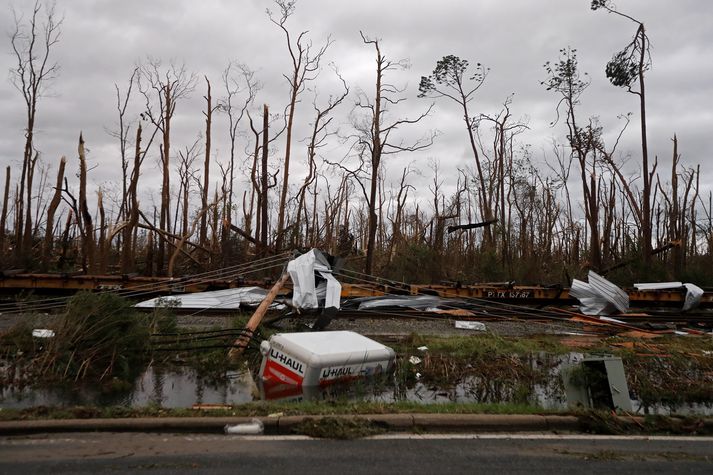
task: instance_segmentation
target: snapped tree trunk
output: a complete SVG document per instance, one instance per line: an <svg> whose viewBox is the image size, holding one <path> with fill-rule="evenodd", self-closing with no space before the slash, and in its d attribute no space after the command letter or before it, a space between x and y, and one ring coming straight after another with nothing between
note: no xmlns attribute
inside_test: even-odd
<svg viewBox="0 0 713 475"><path fill-rule="evenodd" d="M53 245L54 220L57 209L61 201L62 188L62 184L64 177L66 162L66 158L62 156L58 170L54 194L47 211L47 220L45 230L45 236L43 248L43 253L42 264L45 270L49 268L52 255Z"/></svg>

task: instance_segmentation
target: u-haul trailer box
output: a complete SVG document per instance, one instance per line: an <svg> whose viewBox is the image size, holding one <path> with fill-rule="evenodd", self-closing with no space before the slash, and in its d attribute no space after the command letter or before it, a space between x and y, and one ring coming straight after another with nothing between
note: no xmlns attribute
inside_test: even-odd
<svg viewBox="0 0 713 475"><path fill-rule="evenodd" d="M348 331L327 331L323 332L289 333L275 334L267 341L263 341L260 348L263 356L260 372L260 376L265 383L285 384L299 386L320 386L339 381L375 375L391 370L395 359L395 352L391 348L356 333Z"/></svg>

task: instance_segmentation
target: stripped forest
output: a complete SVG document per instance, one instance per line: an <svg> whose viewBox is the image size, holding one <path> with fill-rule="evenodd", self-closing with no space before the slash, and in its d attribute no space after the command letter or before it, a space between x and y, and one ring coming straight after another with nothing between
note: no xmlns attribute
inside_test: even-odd
<svg viewBox="0 0 713 475"><path fill-rule="evenodd" d="M245 65L231 61L218 79L189 71L185 65L152 58L141 59L115 87L116 128L111 129L116 155L97 159L97 167L113 170L119 192L109 200L105 189L93 185L86 156L91 148L78 129L76 154L59 157L44 156L35 128L44 90L59 73L54 58L64 24L54 10L40 2L17 18L9 39L15 59L10 78L26 108L24 148L8 160L0 184L0 270L21 269L38 272L118 273L176 277L232 266L295 249L315 247L346 258L349 268L395 280L421 283L510 281L567 284L590 268L624 284L645 280L675 279L713 286L713 195L701 180L700 165L683 160L675 130L671 132L671 150L648 151L645 80L655 70L644 21L620 12L608 1L593 1L591 15L610 13L610 20L631 23L632 35L603 67L613 88L636 104L637 114L624 115L614 135L635 134L641 137L639 150L621 152L618 141L604 143L605 128L595 118L579 112L590 80L579 68L576 49L563 48L545 63L539 82L552 96L553 130L563 138L550 144L533 144L546 152L535 160L532 145L519 140L527 125L514 113L515 99L507 96L498 111L479 110L477 96L487 93L487 67L450 54L434 60L434 71L420 77L418 98L390 80L403 63L388 56L388 44L365 32L354 40L374 55L372 89L357 90L324 62L331 40L320 42L290 26L296 3L277 0L264 23L283 32L284 44L272 46L286 54L283 104L263 104L258 73ZM438 133L422 131L433 107L448 108L462 120L461 138L470 156L468 167L451 167L447 158L394 171L390 157L428 149L438 157ZM177 108L183 108L188 96L202 96L204 108L190 112L205 119L196 139L176 136L172 128ZM342 89L328 96L311 96L313 88L328 74ZM418 115L400 115L397 105L407 100L421 106ZM230 146L217 159L213 142L219 139ZM339 146L347 152L336 155L323 152ZM657 162L665 154L669 159L665 168ZM337 125L346 114L350 124Z"/></svg>

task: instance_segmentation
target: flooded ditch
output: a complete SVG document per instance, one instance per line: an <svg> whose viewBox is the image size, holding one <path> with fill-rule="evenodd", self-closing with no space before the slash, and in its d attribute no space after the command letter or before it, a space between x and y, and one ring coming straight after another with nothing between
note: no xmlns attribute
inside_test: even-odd
<svg viewBox="0 0 713 475"><path fill-rule="evenodd" d="M567 410L568 404L562 370L582 360L584 353L573 352L560 355L537 353L524 356L510 355L493 356L488 364L475 364L438 355L421 354L416 365L405 357L398 357L395 372L381 377L320 388L299 388L287 385L266 387L259 383L255 370L246 369L211 372L208 377L204 371L188 366L150 365L130 383L45 384L25 378L6 361L1 366L0 407L10 409L82 406L140 408L147 407L170 408L190 408L196 406L236 406L257 401L291 402L318 401L412 402L424 404L469 403L525 405L550 410ZM644 402L630 388L630 396L634 412L644 414L713 415L713 401ZM638 388L635 379L643 374L638 370L627 378Z"/></svg>

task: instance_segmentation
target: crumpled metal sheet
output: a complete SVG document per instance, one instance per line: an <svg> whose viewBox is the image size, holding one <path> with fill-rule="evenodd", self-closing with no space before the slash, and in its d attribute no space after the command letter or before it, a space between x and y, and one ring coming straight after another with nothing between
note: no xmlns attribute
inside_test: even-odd
<svg viewBox="0 0 713 475"><path fill-rule="evenodd" d="M210 309L227 310L237 309L242 305L252 306L259 305L267 294L266 290L259 287L241 287L214 291L200 292L177 295L164 296L150 299L136 304L135 307L140 308L155 308L165 306L175 306L181 309Z"/></svg>
<svg viewBox="0 0 713 475"><path fill-rule="evenodd" d="M686 288L687 292L684 303L682 311L687 311L697 307L700 303L702 297L704 293L704 290L694 284L690 283L685 283L682 285Z"/></svg>
<svg viewBox="0 0 713 475"><path fill-rule="evenodd" d="M587 315L608 315L618 311L623 313L627 311L629 306L629 299L628 294L606 279L590 270L588 276L589 283L574 279L568 294L580 301L580 311Z"/></svg>
<svg viewBox="0 0 713 475"><path fill-rule="evenodd" d="M400 296L376 297L363 300L358 306L358 310L366 310L387 307L397 307L410 308L424 310L437 307L443 303L443 300L437 296L423 295L414 296L408 295Z"/></svg>

